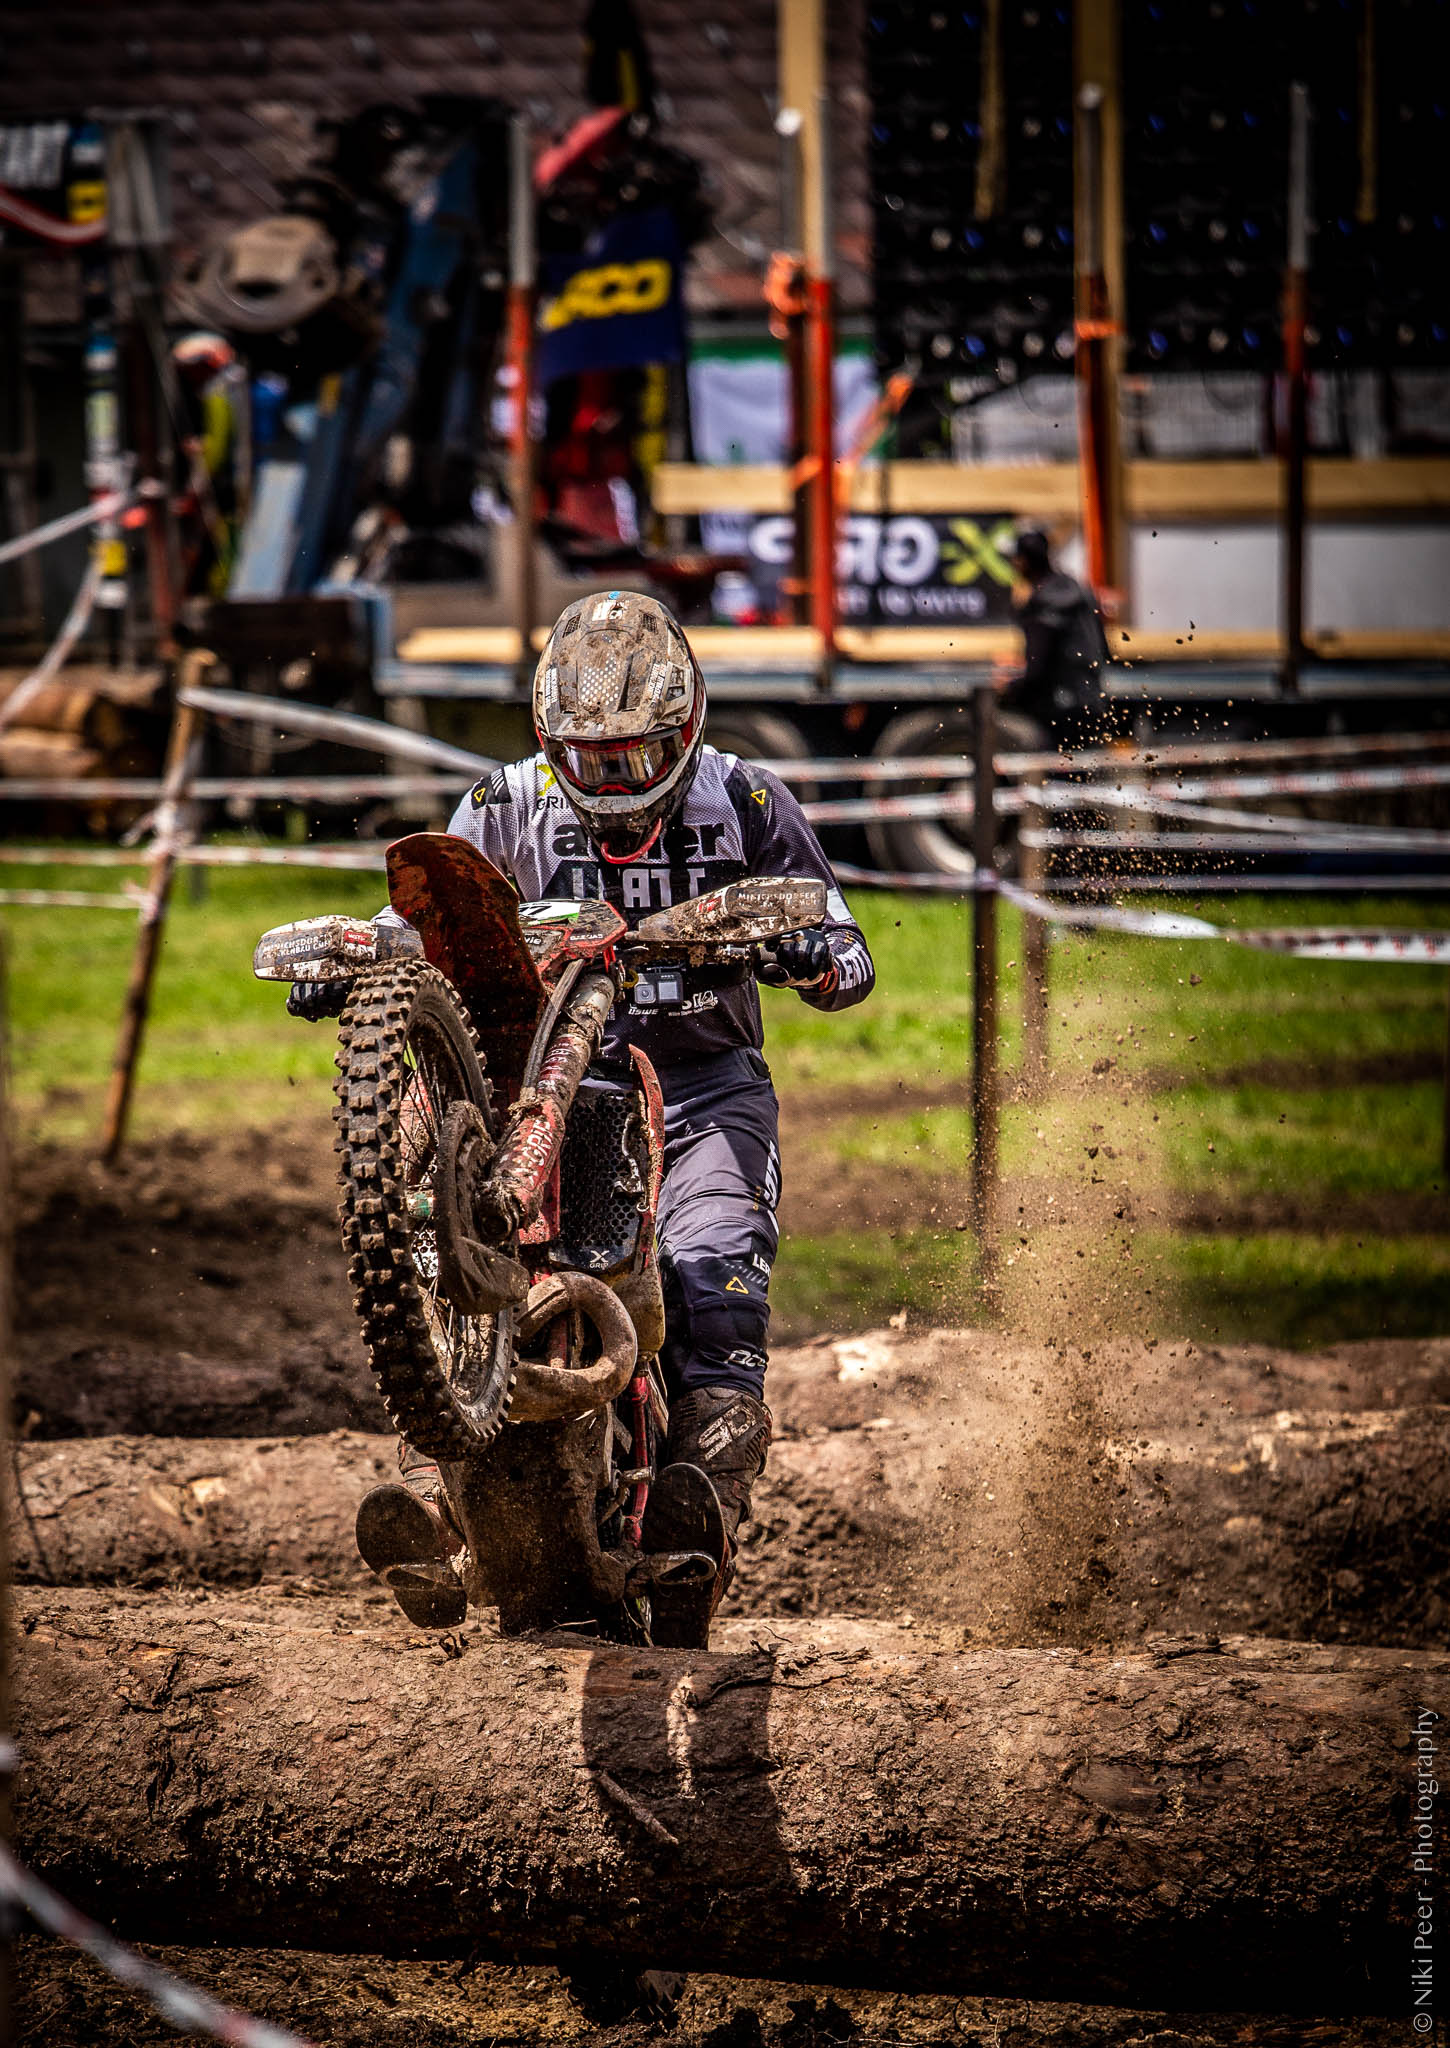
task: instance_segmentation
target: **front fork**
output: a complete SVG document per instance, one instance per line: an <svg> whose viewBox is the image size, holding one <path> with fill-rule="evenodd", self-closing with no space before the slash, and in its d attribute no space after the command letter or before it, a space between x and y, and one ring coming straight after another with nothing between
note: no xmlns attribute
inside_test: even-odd
<svg viewBox="0 0 1450 2048"><path fill-rule="evenodd" d="M541 1029L549 1038L532 1079L527 1078L510 1110L505 1131L489 1165L485 1182L476 1197L475 1213L487 1234L499 1243L516 1231L526 1229L536 1218L561 1154L567 1120L585 1072L596 1055L618 991L614 977L609 972L591 971L581 975L556 1020L546 1019ZM533 1067L539 1051L537 1043L529 1065Z"/></svg>

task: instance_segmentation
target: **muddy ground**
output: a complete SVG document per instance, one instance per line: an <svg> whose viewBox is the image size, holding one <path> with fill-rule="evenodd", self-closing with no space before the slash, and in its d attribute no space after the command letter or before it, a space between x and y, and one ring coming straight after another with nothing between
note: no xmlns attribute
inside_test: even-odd
<svg viewBox="0 0 1450 2048"><path fill-rule="evenodd" d="M1112 1509L1092 1445L1133 1432L1209 1430L1224 1419L1407 1408L1450 1402L1450 1340L1347 1345L1309 1356L1262 1347L1218 1348L1099 1334L1094 1290L1067 1255L1046 1284L1015 1297L1021 1332L890 1329L845 1338L796 1325L773 1357L770 1392L780 1435L807 1448L845 1429L928 1429L940 1435L940 1524L934 1541L906 1555L886 1540L843 1581L839 1539L857 1510L797 1462L795 1480L764 1497L729 1607L731 1628L814 1625L1001 1641L1093 1640L1110 1553ZM118 1176L71 1152L31 1152L19 1161L16 1415L21 1435L34 1439L130 1433L189 1437L296 1435L387 1427L356 1337L336 1230L330 1127L320 1119L277 1132L139 1144ZM324 2040L370 2048L475 2042L577 2043L599 2037L568 2001L557 1973L423 1960L325 1957L284 1951L167 1955L168 1962L221 1995ZM1178 2046L1238 2043L1378 2044L1401 2036L1388 2025L1132 2014L993 2001L890 1998L701 1979L689 1988L676 2037L696 2048L814 2048L827 2041ZM787 1119L784 1229L814 1233L952 1223L961 1188L928 1175L826 1163L818 1117ZM178 2037L70 1952L26 1936L15 2038L26 2043L157 2043ZM992 1612L962 1620L953 1588L973 1545L973 1495L952 1470L952 1434L997 1444L1001 1456L970 1478L1022 1533L995 1558L999 1590ZM1056 1215L1121 1220L1119 1186L1104 1175L1100 1190L1061 1198ZM1202 1569L1211 1574L1219 1531L1203 1531ZM878 1105L886 1112L909 1106L904 1089Z"/></svg>
<svg viewBox="0 0 1450 2048"><path fill-rule="evenodd" d="M701 1976L690 1980L670 2039L681 2048L868 2048L1138 2048L1398 2048L1405 2031L1402 2020L1338 2022L1245 2015L1155 2014L1002 2000L875 1994ZM293 1950L205 1951L158 1948L155 1959L223 2000L340 2048L495 2048L495 2044L548 2044L576 2048L601 2040L613 2048L630 2048L660 2035L644 2022L601 2030L585 2020L556 1970L448 1961L322 1955ZM83 1959L77 1964L50 1943L29 1935L19 1945L21 1994L14 2039L30 2048L82 2048L168 2048L179 2036Z"/></svg>

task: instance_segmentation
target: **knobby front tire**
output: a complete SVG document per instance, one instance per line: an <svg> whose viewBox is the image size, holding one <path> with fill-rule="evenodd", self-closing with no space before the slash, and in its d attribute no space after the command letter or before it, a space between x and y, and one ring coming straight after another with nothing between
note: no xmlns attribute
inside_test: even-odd
<svg viewBox="0 0 1450 2048"><path fill-rule="evenodd" d="M457 1459L490 1443L505 1422L513 1385L512 1316L468 1316L440 1297L432 1189L438 1131L449 1104L466 1098L477 1106L495 1137L499 1126L470 1023L454 988L434 966L412 959L378 964L359 976L340 1020L336 1091L342 1236L365 1345L391 1419L412 1445L435 1459Z"/></svg>

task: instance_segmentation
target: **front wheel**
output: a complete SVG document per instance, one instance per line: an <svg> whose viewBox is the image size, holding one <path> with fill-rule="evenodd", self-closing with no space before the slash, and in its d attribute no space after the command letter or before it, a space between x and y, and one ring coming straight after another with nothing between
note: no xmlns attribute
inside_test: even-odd
<svg viewBox="0 0 1450 2048"><path fill-rule="evenodd" d="M334 1117L339 1129L342 1236L366 1347L392 1420L412 1445L434 1458L459 1458L488 1444L503 1426L513 1385L512 1315L467 1315L440 1294L434 1187L439 1133L449 1107L466 1100L478 1109L492 1138L499 1128L473 1035L456 990L434 966L412 959L376 965L359 976L341 1018Z"/></svg>

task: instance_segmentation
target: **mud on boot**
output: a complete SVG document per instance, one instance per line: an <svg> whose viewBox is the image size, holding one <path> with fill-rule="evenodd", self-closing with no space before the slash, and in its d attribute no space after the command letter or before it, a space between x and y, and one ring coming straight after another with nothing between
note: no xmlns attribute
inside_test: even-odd
<svg viewBox="0 0 1450 2048"><path fill-rule="evenodd" d="M643 1529L644 1550L704 1552L720 1561L714 1578L692 1583L656 1586L652 1594L652 1640L661 1647L708 1647L710 1621L733 1574L739 1524L748 1518L753 1485L764 1465L771 1434L770 1411L754 1396L733 1387L706 1387L687 1390L672 1407L663 1467L652 1486Z"/></svg>
<svg viewBox="0 0 1450 2048"><path fill-rule="evenodd" d="M355 1535L360 1555L394 1597L406 1617L414 1626L440 1628L458 1627L467 1616L467 1592L451 1560L461 1542L446 1514L439 1468L404 1445L400 1449L401 1481L377 1486L364 1497L356 1514Z"/></svg>

